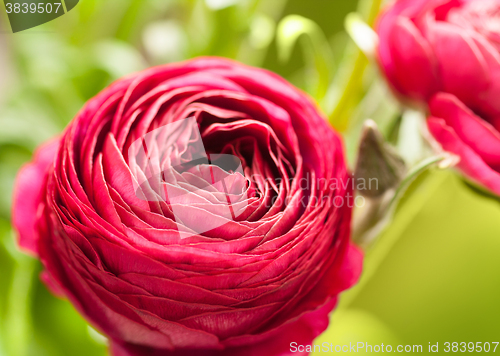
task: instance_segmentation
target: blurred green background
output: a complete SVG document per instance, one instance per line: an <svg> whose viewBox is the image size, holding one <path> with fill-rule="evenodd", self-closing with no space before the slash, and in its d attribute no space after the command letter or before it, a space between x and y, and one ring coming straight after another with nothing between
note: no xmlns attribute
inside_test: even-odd
<svg viewBox="0 0 500 356"><path fill-rule="evenodd" d="M406 150L410 142L418 144L418 132L401 123L400 110L373 64L359 52L344 31L344 17L356 10L371 24L381 4L376 0L240 0L82 0L74 10L50 23L13 35L2 8L0 18L0 356L27 356L106 355L106 341L89 327L68 302L52 297L39 280L40 262L20 254L15 245L10 220L12 188L17 169L29 159L36 146L59 133L88 99L119 77L150 66L205 55L224 56L277 72L314 97L336 127L345 135L349 161L353 165L361 123L369 116L377 122L386 138ZM343 296L330 328L317 342L344 344L359 342L422 345L426 354L428 343L457 342L500 342L500 203L471 190L456 173L434 169L424 174L412 185L410 192L400 204L394 220L367 253L365 271L360 284ZM419 150L405 154L408 160L419 159Z"/></svg>

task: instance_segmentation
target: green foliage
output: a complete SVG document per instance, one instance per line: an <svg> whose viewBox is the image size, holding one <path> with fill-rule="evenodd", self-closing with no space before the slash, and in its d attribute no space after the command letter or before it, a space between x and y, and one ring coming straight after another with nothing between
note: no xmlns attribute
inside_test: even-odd
<svg viewBox="0 0 500 356"><path fill-rule="evenodd" d="M349 163L353 166L363 123L368 117L375 121L386 139L395 144L412 139L411 126L401 115L399 106L378 73L375 64L356 48L343 29L345 16L354 11L370 25L380 9L380 0L347 1L343 0L83 0L67 15L19 35L0 35L0 253L0 356L27 356L106 355L106 345L67 301L54 298L39 280L41 263L17 251L10 222L11 196L16 173L40 143L60 133L87 100L117 78L153 65L186 59L201 55L224 56L275 71L311 95L324 110L331 123L344 134ZM497 276L500 272L496 257L500 254L498 219L500 209L498 202L475 193L453 174L433 170L422 175L413 183L399 204L394 221L367 255L364 276L360 284L342 297L339 314L334 314L332 327L317 341L340 342L344 340L395 343L424 343L438 341L493 341L500 331L498 325L500 287Z"/></svg>
<svg viewBox="0 0 500 356"><path fill-rule="evenodd" d="M279 22L277 33L277 38L278 54L281 61L285 62L290 59L294 46L301 36L306 36L309 40L303 42L305 62L306 82L306 91L318 100L321 101L324 97L330 83L333 78L334 68L334 56L332 52L331 46L321 29L315 22L298 15L288 15Z"/></svg>
<svg viewBox="0 0 500 356"><path fill-rule="evenodd" d="M500 294L500 283L496 277L500 272L498 261L500 247L498 217L500 213L499 201L477 194L468 188L458 176L448 171L431 171L418 179L411 188L412 194L408 195L400 205L394 221L380 238L378 243L367 253L364 274L359 284L343 296L340 305L341 312L355 310L369 315L390 331L392 335L378 335L375 342L393 343L392 337L396 336L401 344L419 344L424 345L424 353L428 353L425 344L440 342L442 352L443 342L481 342L497 340L500 330L500 325L497 321L500 311L497 301ZM338 340L344 333L322 337ZM365 328L361 326L357 331L361 333L363 342ZM335 330L344 328L340 323Z"/></svg>

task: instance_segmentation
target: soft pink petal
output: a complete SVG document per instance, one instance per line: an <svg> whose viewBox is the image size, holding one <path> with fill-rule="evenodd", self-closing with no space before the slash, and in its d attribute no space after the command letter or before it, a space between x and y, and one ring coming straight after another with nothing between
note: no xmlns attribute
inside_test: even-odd
<svg viewBox="0 0 500 356"><path fill-rule="evenodd" d="M36 151L32 162L27 164L19 171L14 188L12 214L12 219L14 228L17 232L20 246L28 252L36 255L38 252L37 244L38 238L38 234L36 230L37 212L40 204L43 198L43 193L45 189L46 177L49 167L53 164L59 147L59 139L55 139L43 145Z"/></svg>

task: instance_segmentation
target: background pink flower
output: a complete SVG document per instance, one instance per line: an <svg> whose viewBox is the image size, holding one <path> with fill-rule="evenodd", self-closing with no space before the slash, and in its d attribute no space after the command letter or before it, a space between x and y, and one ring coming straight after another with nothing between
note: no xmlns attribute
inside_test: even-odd
<svg viewBox="0 0 500 356"><path fill-rule="evenodd" d="M475 182L500 195L500 176L499 172L500 150L500 54L500 0L400 0L387 9L379 18L377 29L380 39L378 54L380 65L394 91L406 101L430 106L432 117L429 122L430 131L446 150L461 157L460 169Z"/></svg>

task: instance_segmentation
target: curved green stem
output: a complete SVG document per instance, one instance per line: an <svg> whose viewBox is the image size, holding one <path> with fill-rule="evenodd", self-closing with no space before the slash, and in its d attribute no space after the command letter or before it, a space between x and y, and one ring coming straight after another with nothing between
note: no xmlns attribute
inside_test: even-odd
<svg viewBox="0 0 500 356"><path fill-rule="evenodd" d="M411 183L422 173L428 169L432 166L444 160L446 157L442 155L438 156L433 156L425 159L414 167L413 167L400 184L395 193L390 203L390 206L393 207L402 196Z"/></svg>
<svg viewBox="0 0 500 356"><path fill-rule="evenodd" d="M342 93L335 106L329 115L330 123L340 131L344 131L347 127L348 123L350 108L352 105L352 100L359 96L362 90L362 79L369 62L365 55L357 48L353 65L352 56L347 55L344 60L345 64L338 70L341 71L345 68L349 73L342 86ZM367 20L368 25L373 25L382 5L382 0L365 0L360 3L358 11L362 13ZM339 83L333 83L334 88ZM356 45L352 44L351 49ZM348 48L346 54L350 49Z"/></svg>

